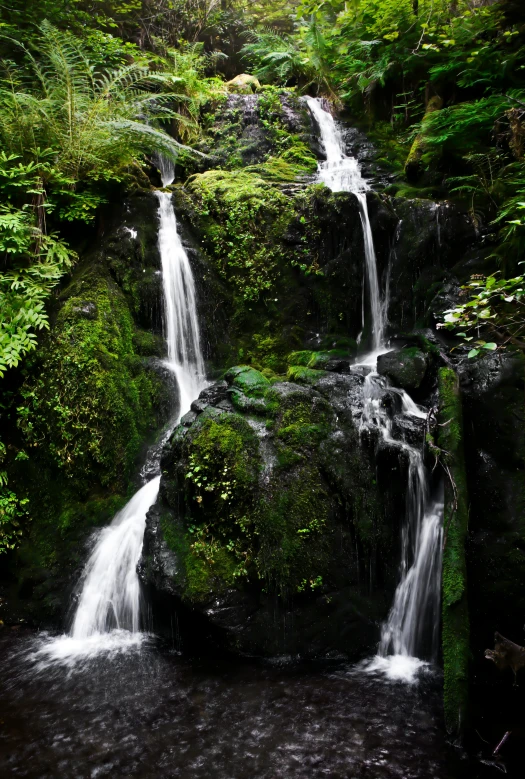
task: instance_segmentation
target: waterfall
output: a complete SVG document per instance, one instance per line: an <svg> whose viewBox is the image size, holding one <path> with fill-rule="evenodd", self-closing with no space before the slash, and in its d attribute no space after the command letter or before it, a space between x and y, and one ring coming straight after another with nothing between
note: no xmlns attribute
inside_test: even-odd
<svg viewBox="0 0 525 779"><path fill-rule="evenodd" d="M174 162L163 154L158 154L156 160L160 174L163 187L167 187L173 183L175 176L175 166Z"/></svg>
<svg viewBox="0 0 525 779"><path fill-rule="evenodd" d="M176 376L180 397L179 404L184 413L189 410L191 403L198 395L204 384L204 364L200 346L200 337L197 313L195 286L188 256L183 246L177 230L177 223L169 192L157 191L157 196L159 203L159 219L160 223L158 242L162 265L165 319L165 330L168 354L166 364Z"/></svg>
<svg viewBox="0 0 525 779"><path fill-rule="evenodd" d="M307 104L320 129L321 139L327 160L319 164L318 179L334 192L353 192L358 201L363 232L365 255L365 265L367 276L371 313L372 335L372 348L375 352L383 346L385 326L385 311L381 297L377 269L377 264L372 232L369 219L366 193L370 187L362 176L357 159L346 155L342 135L331 114L323 109L320 99L306 97Z"/></svg>
<svg viewBox="0 0 525 779"><path fill-rule="evenodd" d="M160 481L160 459L162 448L181 416L189 411L191 403L206 385L204 363L200 345L195 286L190 263L177 231L177 224L170 193L158 191L157 195L159 224L158 243L162 266L164 301L164 322L167 351L166 365L175 375L179 392L178 412L165 429L160 441L149 450L141 475L145 482L109 525L100 532L77 585L78 602L69 634L44 645L40 651L44 657L69 661L91 656L102 650L120 650L140 643L141 600L137 566L141 553L147 512L157 499Z"/></svg>
<svg viewBox="0 0 525 779"><path fill-rule="evenodd" d="M358 199L364 239L365 261L370 301L372 333L372 351L353 366L353 370L364 374L363 395L363 410L360 425L361 432L376 431L388 446L396 447L408 460L408 480L405 516L402 528L400 578L389 615L382 627L377 658L368 666L368 670L384 670L390 677L413 681L418 668L422 663L417 656L424 652L432 661L437 657L441 579L443 502L430 494L430 475L424 464L422 449L392 435L392 420L382 401L387 392L400 395L403 414L424 420L427 412L416 405L404 390L388 386L388 381L377 373L377 357L389 350L385 341L388 295L381 296L377 270L377 264L367 206L366 193L369 188L361 174L357 160L346 155L342 135L331 114L323 109L320 99L306 98L309 108L319 127L326 160L319 164L318 179L333 191L353 192Z"/></svg>

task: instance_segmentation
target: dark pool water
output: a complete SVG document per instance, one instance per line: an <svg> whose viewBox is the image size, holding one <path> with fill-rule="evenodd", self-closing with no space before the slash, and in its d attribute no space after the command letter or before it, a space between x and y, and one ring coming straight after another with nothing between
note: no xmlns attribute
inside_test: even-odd
<svg viewBox="0 0 525 779"><path fill-rule="evenodd" d="M309 666L284 661L268 664L189 661L153 643L123 653L91 659L73 669L60 665L37 668L32 653L40 640L34 634L4 631L0 639L2 666L0 673L1 697L0 776L60 779L64 777L157 777L195 779L314 779L318 777L373 779L451 779L449 752L444 740L439 703L439 679L428 673L414 686L363 673L349 665Z"/></svg>

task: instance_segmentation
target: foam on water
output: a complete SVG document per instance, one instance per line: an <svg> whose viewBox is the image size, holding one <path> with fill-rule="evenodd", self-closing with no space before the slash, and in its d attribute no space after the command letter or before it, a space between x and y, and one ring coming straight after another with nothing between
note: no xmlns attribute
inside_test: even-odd
<svg viewBox="0 0 525 779"><path fill-rule="evenodd" d="M416 657L399 654L385 656L377 655L371 659L365 661L358 666L359 671L369 674L383 675L387 679L391 681L400 681L409 684L417 684L422 674L430 672L431 666L428 662Z"/></svg>
<svg viewBox="0 0 525 779"><path fill-rule="evenodd" d="M27 653L26 658L34 667L38 671L46 670L55 665L74 667L79 663L87 662L103 654L112 654L140 648L144 643L150 640L149 634L121 629L115 629L105 633L95 633L86 638L79 639L67 634L57 637L44 636L36 640L31 650Z"/></svg>

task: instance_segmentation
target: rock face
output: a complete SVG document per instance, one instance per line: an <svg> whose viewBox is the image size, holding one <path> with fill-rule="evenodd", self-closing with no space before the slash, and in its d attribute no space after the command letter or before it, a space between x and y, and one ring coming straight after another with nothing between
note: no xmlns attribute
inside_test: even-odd
<svg viewBox="0 0 525 779"><path fill-rule="evenodd" d="M356 426L360 413L362 375L291 365L292 381L272 381L250 366L238 366L225 373L227 378L204 391L175 431L163 459L160 500L148 516L141 575L152 601L163 605L153 613L158 630L169 613L165 600L171 598L171 609L179 613L189 610L207 624L217 643L235 652L272 656L285 653L314 655L341 652L354 656L372 650L378 637L378 623L386 616L396 582L399 517L403 512L406 465L398 450L383 448L378 440L360 441ZM339 358L332 367L344 370L344 360ZM318 361L329 368L332 356Z"/></svg>
<svg viewBox="0 0 525 779"><path fill-rule="evenodd" d="M498 631L519 644L523 644L523 628L525 608L525 498L525 361L522 354L494 353L477 360L465 361L459 370L464 401L465 449L470 506L467 546L467 579L473 660L472 672L474 709L483 722L497 723L492 732L496 740L505 722L523 722L522 704L512 687L512 676L499 675L483 657L483 650L492 644L494 632Z"/></svg>
<svg viewBox="0 0 525 779"><path fill-rule="evenodd" d="M458 278L465 279L482 267L477 259L478 237L471 218L451 202L438 203L422 199L407 199L369 194L368 199L369 211L383 289L389 288L388 316L391 332L407 332L414 328L433 326L443 310L450 308L459 289Z"/></svg>
<svg viewBox="0 0 525 779"><path fill-rule="evenodd" d="M428 364L428 356L415 346L397 351L392 351L378 357L377 369L379 374L384 375L392 380L393 385L407 390L418 389L424 380Z"/></svg>

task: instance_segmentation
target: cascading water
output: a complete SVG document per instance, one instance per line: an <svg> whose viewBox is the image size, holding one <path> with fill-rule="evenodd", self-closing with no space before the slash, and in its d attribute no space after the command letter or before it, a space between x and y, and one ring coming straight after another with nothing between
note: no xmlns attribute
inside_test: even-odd
<svg viewBox="0 0 525 779"><path fill-rule="evenodd" d="M369 188L361 174L357 160L346 155L342 136L332 116L323 107L319 99L306 98L308 106L320 129L321 140L327 160L319 164L318 178L333 191L353 192L358 199L364 239L365 261L371 317L372 351L359 359L352 369L364 374L362 415L360 424L361 432L376 430L385 444L396 448L408 458L408 478L405 520L402 529L402 546L400 580L387 621L383 624L377 657L367 666L367 670L383 670L388 676L412 681L419 666L424 663L417 656L423 652L432 659L437 658L441 572L443 503L430 495L430 476L424 464L422 449L393 436L391 416L383 403L384 395L394 393L401 398L402 414L422 419L426 418L426 412L417 406L405 391L388 385L386 379L377 373L377 358L389 350L385 342L388 296L381 296L373 238L367 209L366 193Z"/></svg>
<svg viewBox="0 0 525 779"><path fill-rule="evenodd" d="M166 365L176 376L179 392L179 405L183 413L189 410L191 403L203 388L205 383L204 364L200 346L200 337L197 312L195 287L188 256L183 246L177 230L176 216L171 201L171 193L158 191L160 228L158 241L162 267L165 309L165 325L168 354Z"/></svg>
<svg viewBox="0 0 525 779"><path fill-rule="evenodd" d="M352 192L358 200L363 231L366 269L371 312L372 340L372 351L380 349L384 346L385 314L385 306L381 299L377 268L377 264L367 205L366 193L369 189L369 185L363 177L356 159L346 155L342 135L330 113L324 110L319 99L306 97L307 104L319 127L322 143L326 156L326 161L319 164L318 179L334 192Z"/></svg>
<svg viewBox="0 0 525 779"><path fill-rule="evenodd" d="M158 241L163 277L165 332L168 356L165 364L175 375L178 388L178 412L168 425L160 441L150 449L141 473L146 482L100 534L85 566L77 588L78 602L69 634L44 645L39 651L41 655L53 659L74 661L80 657L88 657L102 650L122 649L141 642L140 624L141 608L139 579L136 571L141 552L147 512L157 499L160 481L160 458L162 447L180 417L189 411L191 403L206 385L198 322L195 287L189 259L178 234L176 219L169 192L158 191L159 228ZM167 186L173 179L173 167L163 167L163 183Z"/></svg>

